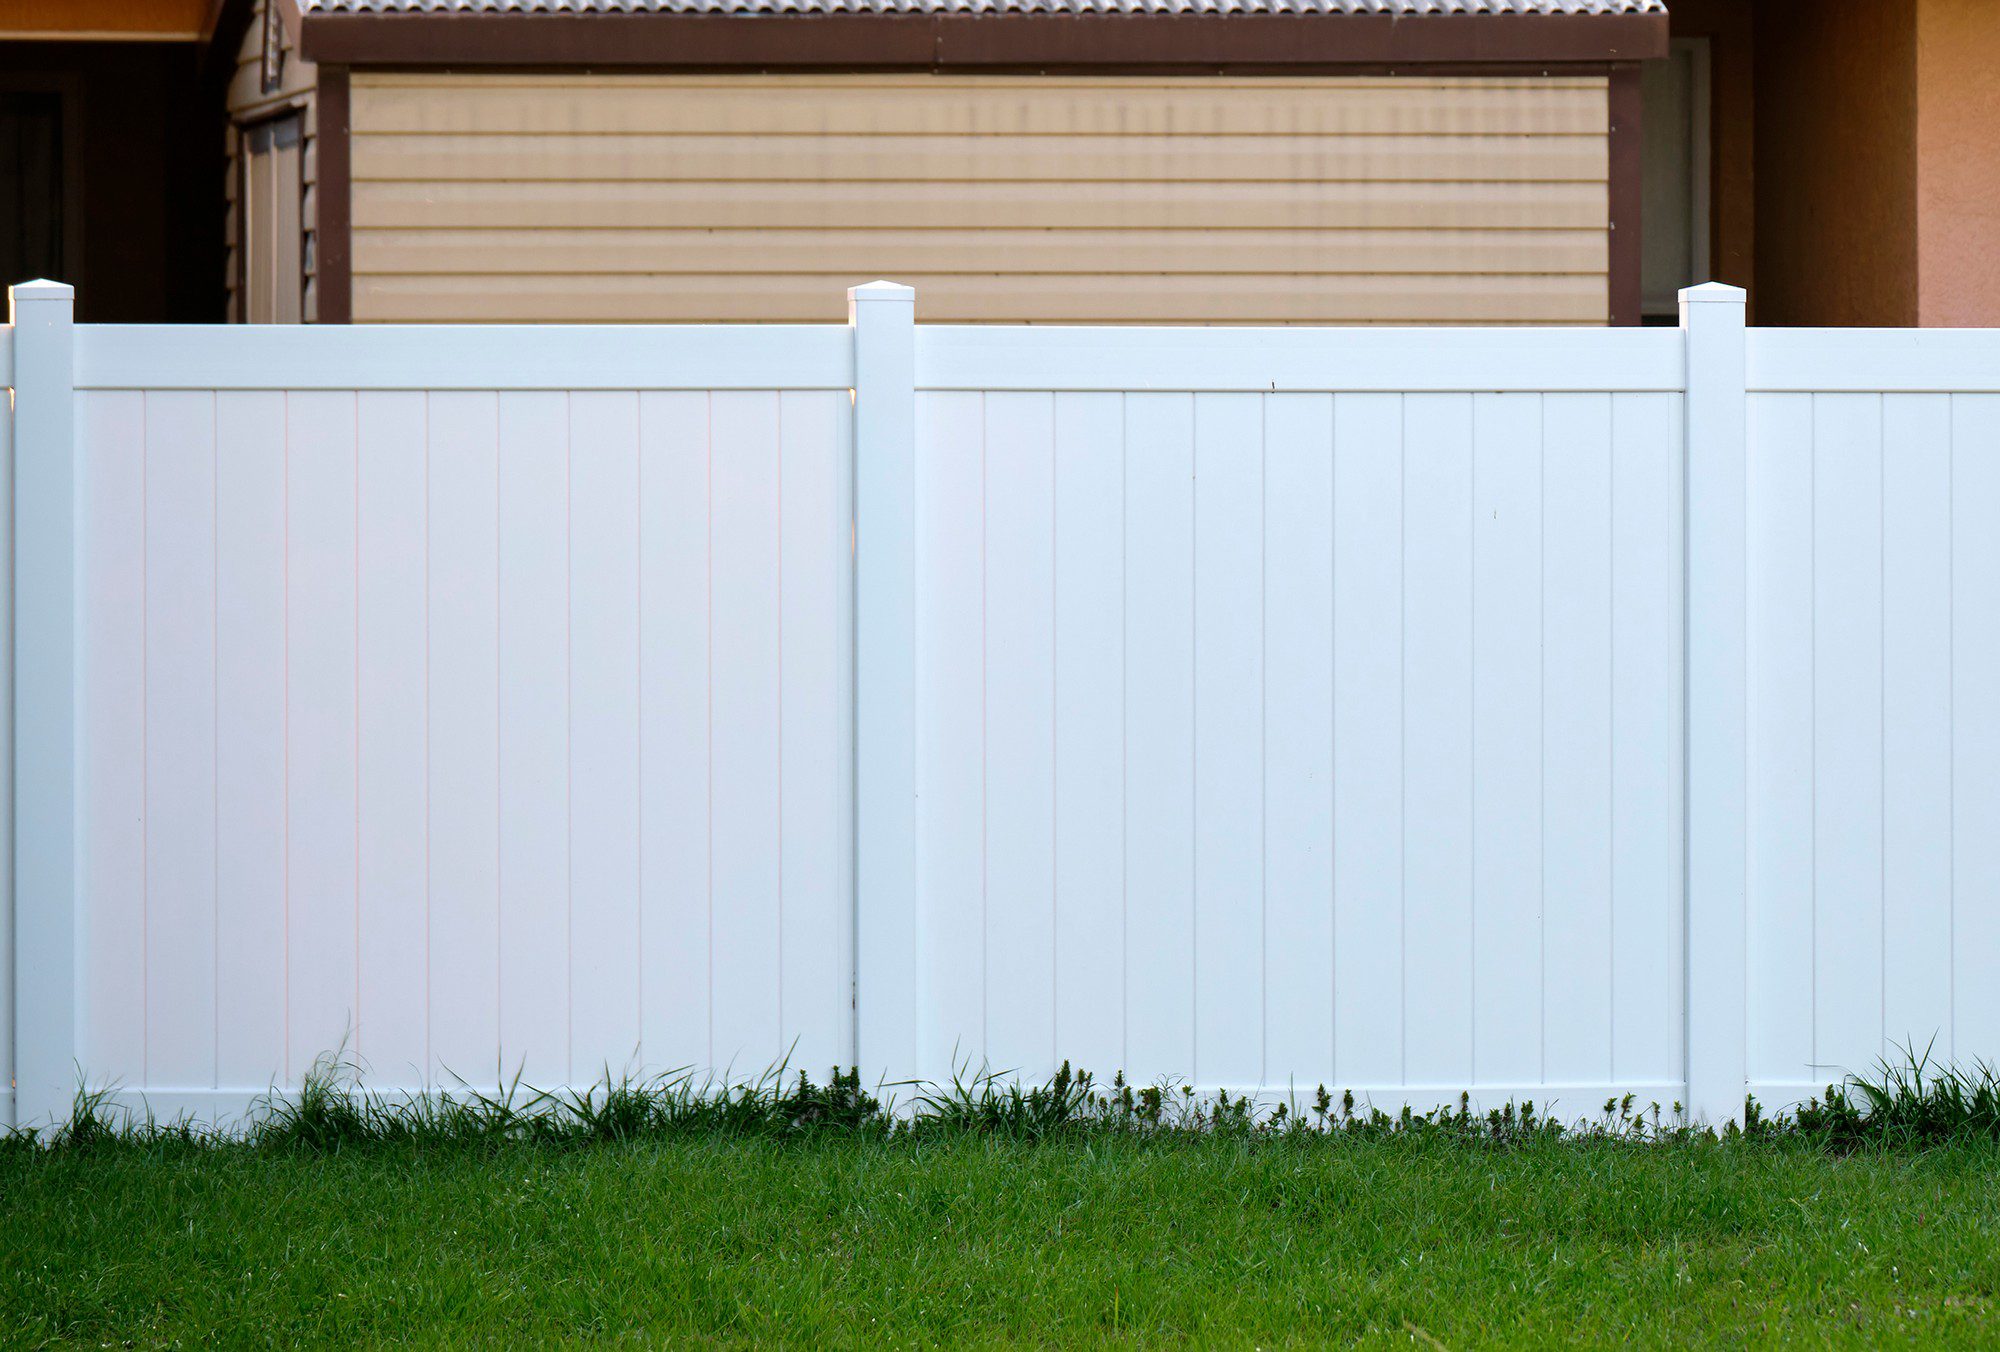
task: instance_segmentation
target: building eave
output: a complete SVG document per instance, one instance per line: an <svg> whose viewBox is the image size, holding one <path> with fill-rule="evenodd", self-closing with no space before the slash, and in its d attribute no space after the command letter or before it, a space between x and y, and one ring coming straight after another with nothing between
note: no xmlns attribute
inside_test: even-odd
<svg viewBox="0 0 2000 1352"><path fill-rule="evenodd" d="M1500 68L1599 67L1665 57L1669 46L1665 14L1392 16L1375 14L920 14L726 15L682 13L526 14L305 13L302 24L301 55L324 65L391 67L946 70L1074 68L1105 70Z"/></svg>

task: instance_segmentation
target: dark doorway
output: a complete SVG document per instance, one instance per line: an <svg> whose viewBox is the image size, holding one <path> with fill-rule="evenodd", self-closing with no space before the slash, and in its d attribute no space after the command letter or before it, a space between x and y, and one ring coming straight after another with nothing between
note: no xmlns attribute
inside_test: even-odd
<svg viewBox="0 0 2000 1352"><path fill-rule="evenodd" d="M62 98L57 92L0 92L0 286L40 278L61 279L66 273L65 234L68 224L64 185L64 136Z"/></svg>
<svg viewBox="0 0 2000 1352"><path fill-rule="evenodd" d="M41 276L76 287L76 319L89 323L221 322L226 315L226 122L220 89L202 78L201 55L194 42L50 41L0 39L0 286Z"/></svg>

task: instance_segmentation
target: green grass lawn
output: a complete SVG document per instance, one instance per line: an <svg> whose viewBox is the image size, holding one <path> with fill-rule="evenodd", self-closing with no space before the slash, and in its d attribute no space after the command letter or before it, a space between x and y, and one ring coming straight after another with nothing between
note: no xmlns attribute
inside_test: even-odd
<svg viewBox="0 0 2000 1352"><path fill-rule="evenodd" d="M1247 1347L1357 1340L1387 1344L1816 1342L1991 1345L2000 1340L2000 1149L1989 1141L1839 1154L1795 1140L1629 1142L1543 1139L1493 1147L1446 1138L1084 1134L1032 1143L971 1134L929 1142L821 1135L792 1141L699 1136L580 1146L368 1144L333 1151L116 1142L66 1150L0 1149L0 1343L148 1346L176 1343L506 1343L609 1339L858 1345L1150 1342Z"/></svg>

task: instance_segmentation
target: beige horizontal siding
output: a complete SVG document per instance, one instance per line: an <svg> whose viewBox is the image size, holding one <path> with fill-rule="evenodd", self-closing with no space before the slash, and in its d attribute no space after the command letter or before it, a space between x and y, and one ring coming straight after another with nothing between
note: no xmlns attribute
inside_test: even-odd
<svg viewBox="0 0 2000 1352"><path fill-rule="evenodd" d="M1147 136L715 135L501 137L451 134L438 136L358 135L353 140L354 173L373 181L922 181L943 182L1130 181L1157 182L1276 181L1335 182L1458 181L1603 181L1608 170L1605 137L1569 135L1515 138L1273 135L1267 137Z"/></svg>
<svg viewBox="0 0 2000 1352"><path fill-rule="evenodd" d="M807 129L818 135L1238 135L1602 135L1606 127L1602 79L1485 80L1396 78L1288 79L1063 80L1064 98L1047 98L1048 78L977 77L977 97L968 97L969 79L877 76L713 77L653 81L596 77L586 100L577 98L577 80L568 76L505 76L454 80L449 98L439 98L439 76L364 75L370 97L355 102L352 123L357 134L522 135L793 134Z"/></svg>
<svg viewBox="0 0 2000 1352"><path fill-rule="evenodd" d="M885 275L916 284L925 319L1144 322L1603 322L1607 304L1606 88L1603 79L1123 79L842 76L771 77L355 75L353 93L355 317L363 320L838 320L847 285Z"/></svg>
<svg viewBox="0 0 2000 1352"><path fill-rule="evenodd" d="M1335 189L1312 183L1209 183L1197 191L1178 183L666 183L544 182L415 184L357 181L352 189L356 231L383 229L811 228L979 231L987 229L1149 228L1214 230L1387 228L1426 233L1473 229L1604 229L1609 205L1604 183L1341 184ZM1217 235L1215 247L1228 247L1232 235Z"/></svg>
<svg viewBox="0 0 2000 1352"><path fill-rule="evenodd" d="M1058 275L1023 273L974 275L904 272L898 278L918 288L919 303L930 318L1003 322L1428 323L1599 323L1607 301L1601 276L1486 276L1473 285L1457 275L1345 274L1318 276L1305 285L1297 275L1194 274ZM418 322L443 316L475 322L655 321L664 316L715 316L747 321L830 320L816 299L830 293L845 310L844 288L856 283L853 272L807 273L592 275L370 275L356 280L356 310L380 321Z"/></svg>
<svg viewBox="0 0 2000 1352"><path fill-rule="evenodd" d="M911 229L476 230L370 230L357 241L356 265L375 274L596 274L842 271L866 269L890 251L906 269L932 273L963 269L967 261L964 242L951 234ZM1043 273L1173 273L1199 255L1205 271L1235 273L1425 273L1435 264L1434 244L1405 230L1244 230L1218 249L1213 232L1194 230L991 230L980 233L983 249L1005 260L1008 270ZM1607 242L1603 231L1495 230L1459 232L1453 240L1457 270L1470 273L1560 273L1605 271Z"/></svg>

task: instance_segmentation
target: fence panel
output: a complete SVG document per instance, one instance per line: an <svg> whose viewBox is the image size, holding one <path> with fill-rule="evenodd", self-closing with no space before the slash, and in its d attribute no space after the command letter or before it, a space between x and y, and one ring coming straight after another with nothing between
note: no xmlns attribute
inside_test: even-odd
<svg viewBox="0 0 2000 1352"><path fill-rule="evenodd" d="M344 1050L377 1086L587 1082L603 1073L688 1067L755 1074L792 1053L816 1067L852 1062L852 807L849 370L812 340L771 349L760 388L674 389L675 374L730 360L671 330L620 333L620 360L651 347L655 386L633 389L259 387L297 373L290 353L190 354L236 334L184 330L154 386L130 332L84 330L79 345L80 510L82 1031L76 1055L89 1077L160 1113L230 1114L267 1086L296 1084L320 1054ZM574 369L592 336L523 329L472 334L504 367L536 348Z"/></svg>
<svg viewBox="0 0 2000 1352"><path fill-rule="evenodd" d="M68 288L31 284L0 337L13 411L0 425L11 560L5 729L13 764L0 1021L19 1123L66 1113L76 1071L158 1114L227 1117L339 1049L378 1087L583 1083L622 1070L753 1076L779 1061L941 1078L968 1067L1044 1077L1060 1062L1231 1092L1348 1089L1382 1106L1528 1098L1579 1115L1624 1092L1726 1120L1749 1090L1778 1107L1907 1043L1959 1062L2000 1053L2000 845L2000 544L2000 334L1742 330L1739 291L1697 288L1678 332L914 328L907 287L859 287L848 328L72 329Z"/></svg>
<svg viewBox="0 0 2000 1352"><path fill-rule="evenodd" d="M1990 543L2000 506L2000 345L1990 333L1810 332L1753 334L1748 478L1750 518L1749 1077L1759 1098L1782 1103L1911 1048L1943 1060L1991 1056L2000 1042L2000 1007L1983 972L2000 946L2000 857L1989 842L2000 805L2000 659L1990 619L2000 606L2000 556Z"/></svg>
<svg viewBox="0 0 2000 1352"><path fill-rule="evenodd" d="M1681 439L1678 395L1651 389L1661 334L1612 335L1614 358L1596 354L1597 391L1490 393L1485 380L1550 334L1456 346L1418 394L1345 388L1373 337L1314 335L1313 390L1286 335L1258 335L1264 368L1238 349L1236 369L1199 351L1243 336L1141 334L1136 345L1158 359L1145 389L1114 392L1130 352L1097 352L1079 332L927 329L919 332L917 698L921 1072L939 1077L965 1065L1046 1076L1064 1058L1210 1088L1352 1087L1385 1100L1556 1095L1574 1107L1626 1088L1667 1103L1681 1096Z"/></svg>

